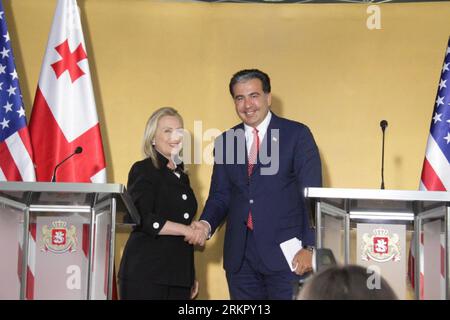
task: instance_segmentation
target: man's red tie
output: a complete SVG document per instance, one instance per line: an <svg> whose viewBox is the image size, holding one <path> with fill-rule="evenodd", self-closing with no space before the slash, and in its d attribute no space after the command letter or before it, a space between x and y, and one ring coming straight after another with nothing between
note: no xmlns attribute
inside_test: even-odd
<svg viewBox="0 0 450 320"><path fill-rule="evenodd" d="M255 127L252 132L253 132L253 140L248 158L248 174L249 180L252 173L255 164L256 164L258 152L259 152L259 138L258 131ZM251 230L253 230L254 226L253 225L253 221L251 211L249 211L247 222L247 227Z"/></svg>

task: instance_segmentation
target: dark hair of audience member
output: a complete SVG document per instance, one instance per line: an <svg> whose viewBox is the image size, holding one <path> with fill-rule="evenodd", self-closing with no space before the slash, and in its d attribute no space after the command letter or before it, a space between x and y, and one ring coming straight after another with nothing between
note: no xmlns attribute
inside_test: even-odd
<svg viewBox="0 0 450 320"><path fill-rule="evenodd" d="M297 297L300 300L394 300L398 299L396 295L384 278L380 276L378 287L372 288L368 285L371 281L368 277L375 277L374 272L368 272L366 268L355 265L348 265L344 266L336 266L330 267L314 275L307 281Z"/></svg>

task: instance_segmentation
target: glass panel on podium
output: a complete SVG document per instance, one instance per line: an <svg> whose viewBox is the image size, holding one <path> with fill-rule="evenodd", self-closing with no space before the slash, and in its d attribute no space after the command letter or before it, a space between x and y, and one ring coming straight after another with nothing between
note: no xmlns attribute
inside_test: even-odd
<svg viewBox="0 0 450 320"><path fill-rule="evenodd" d="M319 247L330 249L333 253L334 257L338 263L343 264L348 263L345 254L346 252L345 247L346 227L345 229L346 217L346 212L335 206L325 203L321 203L319 213L320 214L321 228L322 232L318 233L321 238Z"/></svg>
<svg viewBox="0 0 450 320"><path fill-rule="evenodd" d="M114 252L114 248L111 247L111 227L113 223L110 213L113 209L114 202L110 199L106 199L96 205L94 209L95 215L95 233L93 249L93 255L91 259L92 263L91 270L91 299L107 299L110 276L112 271L110 263L110 252Z"/></svg>
<svg viewBox="0 0 450 320"><path fill-rule="evenodd" d="M22 271L21 269L23 241L23 224L26 208L24 204L15 200L22 200L22 194L18 195L14 193L14 197L7 195L0 191L0 256L2 260L0 264L0 300L20 299L20 282Z"/></svg>
<svg viewBox="0 0 450 320"><path fill-rule="evenodd" d="M421 294L421 299L443 299L445 296L446 281L445 270L446 257L445 250L445 218L447 209L444 205L426 211L420 214L417 219L419 224L420 232L421 236L419 241L420 261L420 283L422 287Z"/></svg>

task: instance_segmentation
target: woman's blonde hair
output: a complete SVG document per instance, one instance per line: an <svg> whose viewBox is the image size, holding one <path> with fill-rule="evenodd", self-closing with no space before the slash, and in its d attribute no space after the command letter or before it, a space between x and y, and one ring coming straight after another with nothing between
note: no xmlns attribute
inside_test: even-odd
<svg viewBox="0 0 450 320"><path fill-rule="evenodd" d="M149 118L146 125L143 138L143 142L142 147L144 156L151 159L153 165L157 168L159 168L159 165L157 157L157 152L154 147L153 142L155 138L158 124L160 119L165 116L172 116L177 117L183 127L183 120L181 116L175 108L169 107L162 107L154 112Z"/></svg>

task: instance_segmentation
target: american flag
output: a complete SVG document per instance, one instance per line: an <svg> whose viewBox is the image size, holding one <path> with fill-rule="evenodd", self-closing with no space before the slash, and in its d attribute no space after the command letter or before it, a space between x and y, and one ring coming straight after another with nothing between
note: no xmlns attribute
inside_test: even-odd
<svg viewBox="0 0 450 320"><path fill-rule="evenodd" d="M441 72L431 123L423 165L419 190L428 191L445 191L450 190L450 38L445 53L445 57ZM412 240L408 266L408 271L413 289L416 285L414 280L415 274L415 244ZM424 266L423 255L421 255L420 268L420 299L425 299L424 290L426 275L423 274ZM420 237L420 250L423 251L424 237L423 233ZM441 238L441 265L444 261L444 257L442 248L443 244ZM441 269L441 279L445 283L445 277Z"/></svg>
<svg viewBox="0 0 450 320"><path fill-rule="evenodd" d="M450 190L450 41L447 47L438 88L431 124L421 178L420 190L439 191L445 191Z"/></svg>
<svg viewBox="0 0 450 320"><path fill-rule="evenodd" d="M35 173L32 158L32 151L21 92L19 85L19 80L13 56L13 53L2 2L0 0L0 103L0 181L35 181Z"/></svg>

